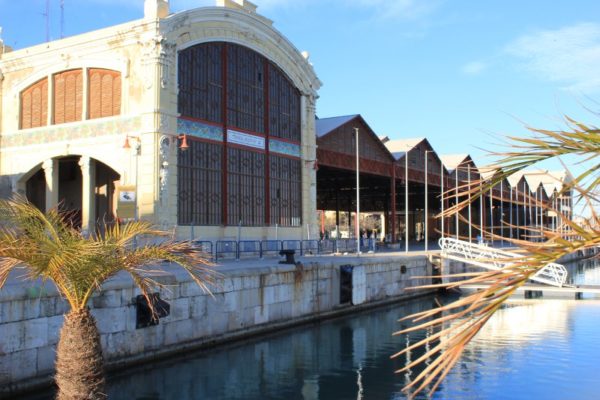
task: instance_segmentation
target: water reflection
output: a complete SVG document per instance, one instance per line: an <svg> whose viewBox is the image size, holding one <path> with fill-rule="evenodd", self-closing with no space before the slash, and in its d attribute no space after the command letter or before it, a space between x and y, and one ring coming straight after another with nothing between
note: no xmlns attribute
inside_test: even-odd
<svg viewBox="0 0 600 400"><path fill-rule="evenodd" d="M389 360L389 355L421 337L417 335L392 337L390 333L399 328L398 317L433 306L431 299L412 302L404 306L398 306L285 332L281 335L242 344L139 370L111 378L110 399L301 399L306 400L329 399L404 399L400 389L420 371L414 370L395 376L393 371L422 355L424 350L415 351L398 360ZM469 346L460 362L440 387L434 398L447 399L543 399L586 398L586 391L596 387L594 363L600 354L600 343L595 338L595 322L600 316L600 302L565 300L522 300L511 302L495 316Z"/></svg>
<svg viewBox="0 0 600 400"><path fill-rule="evenodd" d="M199 354L193 357L162 364L113 377L110 382L109 394L111 399L289 399L363 399L384 398L399 391L404 384L393 371L401 367L407 360L390 361L389 356L405 344L407 337L392 337L391 333L401 325L396 321L404 315L432 307L432 299L411 302L405 305L293 330L283 335L237 345L212 353Z"/></svg>

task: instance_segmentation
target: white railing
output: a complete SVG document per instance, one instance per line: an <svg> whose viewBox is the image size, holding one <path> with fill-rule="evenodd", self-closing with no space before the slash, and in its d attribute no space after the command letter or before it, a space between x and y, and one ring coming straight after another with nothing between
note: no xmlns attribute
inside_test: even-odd
<svg viewBox="0 0 600 400"><path fill-rule="evenodd" d="M485 245L473 243L452 238L440 238L439 243L442 254L444 257L464 262L487 269L498 270L508 267L516 263L518 259L523 259L522 255L498 249ZM568 272L563 265L554 263L549 263L538 272L530 279L538 282L554 286L562 287L566 281Z"/></svg>

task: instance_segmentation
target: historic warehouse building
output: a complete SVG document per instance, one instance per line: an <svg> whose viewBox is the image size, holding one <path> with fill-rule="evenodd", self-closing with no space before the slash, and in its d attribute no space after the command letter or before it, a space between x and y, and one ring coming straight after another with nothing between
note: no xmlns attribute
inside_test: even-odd
<svg viewBox="0 0 600 400"><path fill-rule="evenodd" d="M256 6L245 0L219 0L216 6L170 14L167 0L146 0L144 19L11 52L0 50L0 113L2 193L20 192L44 210L60 204L83 229L95 229L116 218L146 218L165 228L177 227L178 237L190 237L194 226L202 228L202 236L212 238L234 237L240 223L248 234L257 238L273 236L276 228L283 235L299 238L306 235L307 225L316 221L315 120L315 101L321 84L309 62L284 36L272 27L272 22L256 13Z"/></svg>
<svg viewBox="0 0 600 400"><path fill-rule="evenodd" d="M479 179L479 169L467 154L451 157L439 156L426 138L391 140L377 136L360 115L316 119L315 104L320 83L305 53L300 52L272 26L272 22L256 13L256 6L245 0L217 0L218 5L171 14L166 0L145 0L144 19L11 52L0 40L0 196L22 193L42 210L58 206L83 230L102 229L105 223L136 218L149 219L164 229L174 229L180 239L224 240L313 239L327 236L323 218L325 211L335 211L335 229L339 229L341 211L348 222L356 209L356 129L360 130L360 200L362 213L379 213L386 222L379 236L392 243L436 240L442 233L472 240L486 235L477 226L507 237L522 237L525 231L518 226L556 227L559 220L535 207L535 198L552 205L563 214L570 214L570 196L557 202L564 178L533 179L520 176L503 184L462 212L464 218L433 219L435 215L455 202L454 197L441 193ZM361 229L348 223L346 231L355 236Z"/></svg>

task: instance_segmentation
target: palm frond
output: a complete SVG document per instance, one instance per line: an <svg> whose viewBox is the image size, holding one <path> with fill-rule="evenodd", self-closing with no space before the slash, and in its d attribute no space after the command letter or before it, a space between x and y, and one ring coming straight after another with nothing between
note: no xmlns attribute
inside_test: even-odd
<svg viewBox="0 0 600 400"><path fill-rule="evenodd" d="M502 238L519 247L521 258L514 260L503 270L461 274L454 276L464 279L458 282L425 286L452 288L468 283L485 284L485 288L445 305L408 316L414 325L393 334L397 335L424 330L436 332L394 354L393 359L421 347L428 349L418 358L396 372L403 372L434 358L404 390L412 397L430 386L430 396L438 387L456 363L470 341L510 296L546 265L576 251L600 246L600 219L593 206L598 200L598 188L600 184L598 157L600 153L600 129L579 123L567 117L568 131L555 131L527 128L536 135L532 138L509 137L512 150L492 154L500 159L489 168L492 172L492 178L487 181L479 180L448 190L447 195L459 199L455 205L444 212L443 217L453 216L511 175L545 160L570 154L578 156L582 162L597 162L569 182L565 182L560 194L574 191L589 208L591 216L577 221L570 219L548 204L531 198L526 193L518 192L517 202L511 199L513 203L524 205L531 201L538 207L554 212L557 216L559 225L557 230L525 228L528 237L539 241ZM487 233L491 237L500 238L497 234ZM462 215L458 214L461 220L467 221Z"/></svg>
<svg viewBox="0 0 600 400"><path fill-rule="evenodd" d="M66 222L57 210L52 210L45 214L21 197L9 200L0 200L0 288L4 284L10 272L19 267L27 271L26 278L51 280L74 309L85 308L89 298L107 280L121 271L129 273L145 295L162 286L152 276L151 265L163 268L168 264L178 265L188 271L195 282L206 292L210 292L209 286L213 284L217 275L204 254L198 251L188 242L178 242L163 239L170 233L155 229L148 221L138 221L123 225L115 225L106 229L105 234L85 236ZM135 247L136 241L144 243Z"/></svg>

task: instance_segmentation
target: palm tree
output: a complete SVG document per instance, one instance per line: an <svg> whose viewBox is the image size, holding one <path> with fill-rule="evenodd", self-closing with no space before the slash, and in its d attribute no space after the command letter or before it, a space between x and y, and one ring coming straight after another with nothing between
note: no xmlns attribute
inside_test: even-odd
<svg viewBox="0 0 600 400"><path fill-rule="evenodd" d="M215 275L205 257L187 242L163 241L151 240L168 234L154 229L149 222L141 221L109 227L103 235L85 235L73 228L57 210L51 210L45 214L22 198L15 198L10 200L0 200L0 289L6 282L9 274L16 269L24 270L26 278L32 280L48 280L54 283L60 293L70 305L70 311L66 314L57 349L56 371L57 399L64 400L89 399L102 399L106 397L104 388L105 384L100 338L96 323L87 305L91 297L107 279L122 271L128 273L152 307L149 295L161 286L146 267L169 262L179 265L189 272L194 281L206 292L210 293L208 286L213 283ZM135 238L147 239L144 245L134 246Z"/></svg>
<svg viewBox="0 0 600 400"><path fill-rule="evenodd" d="M444 217L455 214L510 175L546 160L567 155L577 157L579 162L585 165L584 172L574 177L571 182L566 182L559 195L573 191L590 215L576 221L564 216L550 204L544 204L538 201L536 206L552 211L560 218L561 229L555 230L542 228L529 230L528 235L542 239L536 242L503 238L519 248L522 258L502 270L460 274L453 276L463 278L462 282L425 286L452 288L468 283L486 283L487 288L445 305L406 317L417 325L395 333L400 334L426 329L433 330L435 333L393 355L394 358L420 347L426 347L424 354L396 372L402 372L428 361L428 365L421 372L404 390L412 397L429 387L431 396L459 359L466 346L507 299L532 276L546 265L572 253L600 245L600 219L594 208L597 203L600 185L600 164L597 159L600 154L600 128L580 123L566 117L566 130L553 131L527 127L534 135L529 138L508 137L511 150L501 153L493 153L499 160L490 168L493 178L473 184L470 191L467 187L457 189L463 200L445 212ZM501 237L489 233L495 240Z"/></svg>

